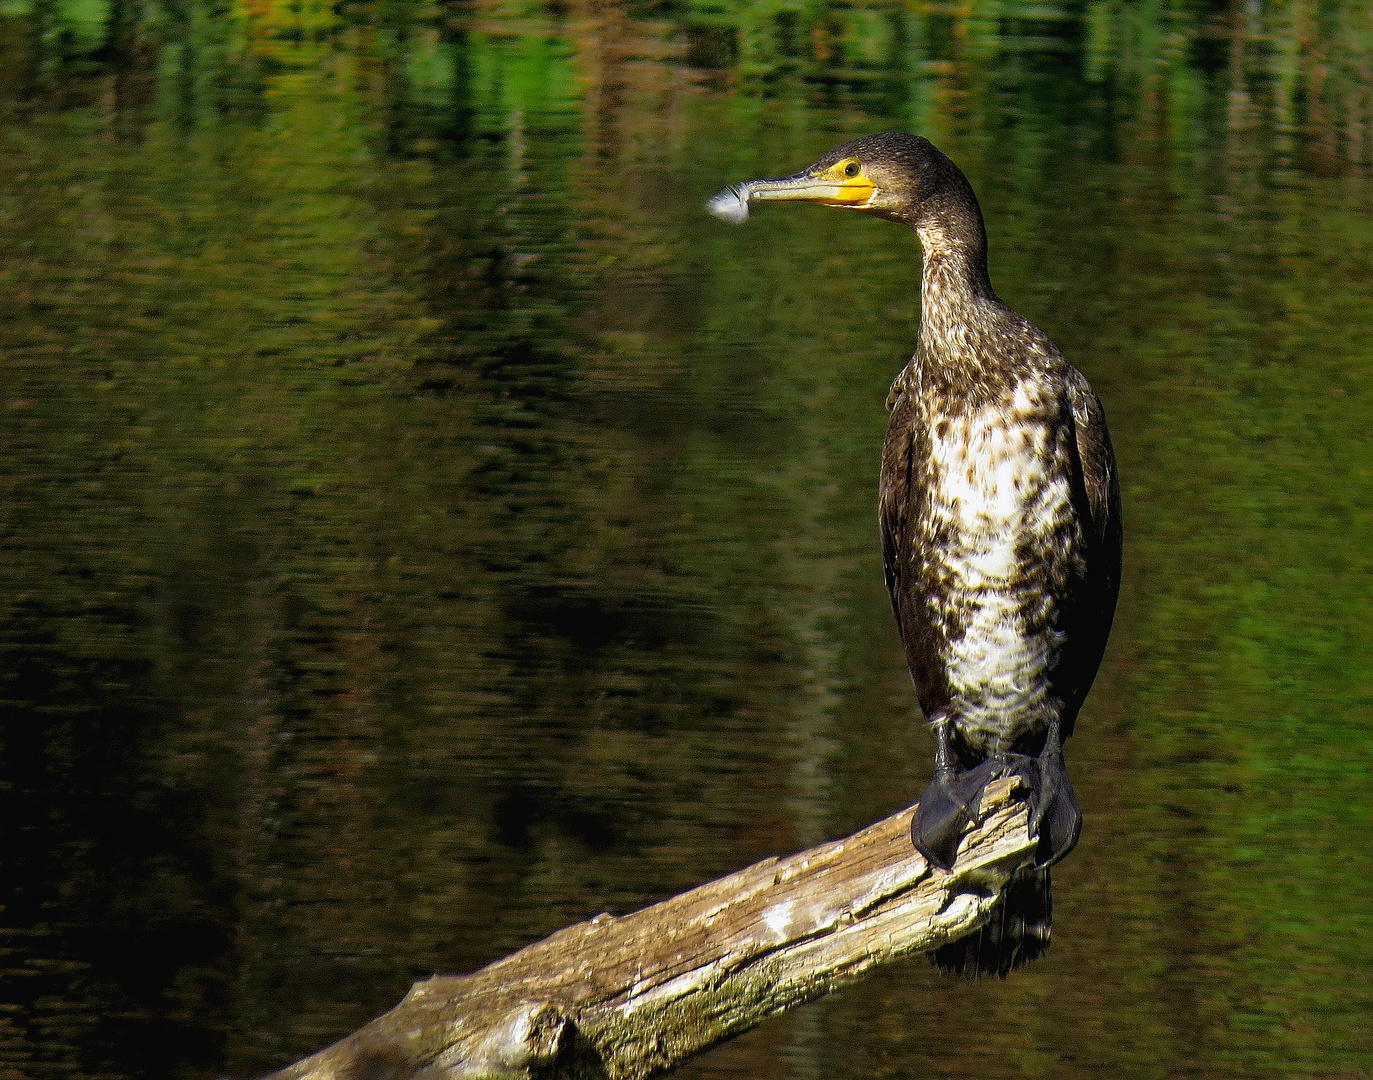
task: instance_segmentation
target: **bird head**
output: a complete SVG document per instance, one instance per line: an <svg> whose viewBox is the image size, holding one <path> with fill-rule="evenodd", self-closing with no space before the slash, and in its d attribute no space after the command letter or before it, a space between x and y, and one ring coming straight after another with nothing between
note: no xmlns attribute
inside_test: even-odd
<svg viewBox="0 0 1373 1080"><path fill-rule="evenodd" d="M861 138L834 149L803 171L782 178L746 181L718 193L706 205L714 216L739 224L748 218L748 207L757 202L779 200L804 201L850 209L916 225L922 208L943 195L962 197L972 192L960 170L927 139L904 132L888 132Z"/></svg>

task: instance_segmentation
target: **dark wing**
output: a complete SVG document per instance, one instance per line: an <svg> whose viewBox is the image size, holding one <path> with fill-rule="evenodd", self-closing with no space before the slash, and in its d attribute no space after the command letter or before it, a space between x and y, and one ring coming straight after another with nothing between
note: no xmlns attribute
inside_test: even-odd
<svg viewBox="0 0 1373 1080"><path fill-rule="evenodd" d="M1078 498L1087 542L1087 571L1077 619L1073 620L1071 659L1065 658L1068 678L1064 680L1067 725L1063 735L1071 734L1072 721L1096 675L1109 637L1120 586L1122 558L1121 504L1117 466L1101 403L1080 371L1067 366L1067 395L1074 422L1080 481Z"/></svg>
<svg viewBox="0 0 1373 1080"><path fill-rule="evenodd" d="M919 520L925 509L927 479L919 444L924 435L918 427L915 403L910 393L893 391L891 412L883 453L879 491L879 513L885 578L920 704L927 717L947 707L950 691L930 617L930 612L913 553L919 533Z"/></svg>
<svg viewBox="0 0 1373 1080"><path fill-rule="evenodd" d="M901 570L904 561L908 561L909 534L906 525L911 504L913 461L914 408L907 394L895 397L883 450L879 487L879 517L882 540L884 575L899 626L903 622L899 590Z"/></svg>
<svg viewBox="0 0 1373 1080"><path fill-rule="evenodd" d="M1070 405L1074 417L1078 452L1089 509L1093 536L1104 558L1103 569L1109 567L1112 587L1112 611L1119 582L1121 559L1121 508L1117 466L1102 405L1082 374L1069 365L1067 379Z"/></svg>

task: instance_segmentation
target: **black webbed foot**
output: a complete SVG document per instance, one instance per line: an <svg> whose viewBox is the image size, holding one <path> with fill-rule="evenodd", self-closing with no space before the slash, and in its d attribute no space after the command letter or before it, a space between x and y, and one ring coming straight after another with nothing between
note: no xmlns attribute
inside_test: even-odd
<svg viewBox="0 0 1373 1080"><path fill-rule="evenodd" d="M912 836L915 846L930 863L946 871L952 867L960 840L979 814L981 796L987 784L1003 772L1004 764L988 760L967 771L956 773L951 770L939 769L921 798L912 822Z"/></svg>
<svg viewBox="0 0 1373 1080"><path fill-rule="evenodd" d="M1052 741L1038 759L1024 759L1027 767L1015 770L1027 781L1030 791L1031 814L1030 827L1038 836L1037 868L1045 868L1059 861L1068 854L1077 843L1082 825L1082 817L1061 751Z"/></svg>
<svg viewBox="0 0 1373 1080"><path fill-rule="evenodd" d="M987 784L998 777L1016 775L1022 780L1030 807L1030 831L1037 835L1036 869L1043 869L1063 859L1077 843L1082 825L1082 817L1061 751L1052 743L1039 758L1016 754L986 760L974 768L960 773L939 769L923 795L912 822L913 843L932 864L946 870L952 866L960 840L979 815L981 796Z"/></svg>

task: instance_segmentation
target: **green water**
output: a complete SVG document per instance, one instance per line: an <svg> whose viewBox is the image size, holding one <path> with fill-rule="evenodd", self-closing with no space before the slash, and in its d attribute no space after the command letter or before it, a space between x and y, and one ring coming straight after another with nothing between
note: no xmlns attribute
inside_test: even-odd
<svg viewBox="0 0 1373 1080"><path fill-rule="evenodd" d="M919 962L891 968L706 1055L682 1073L695 1078L1368 1077L1372 1072L1373 484L1373 14L1358 2L811 3L570 4L0 0L0 1077L249 1077L319 1048L395 1002L417 976L472 969L576 919L638 907L761 857L846 833L914 801L932 767L882 584L874 509L885 392L916 340L918 253L913 236L891 224L814 207L765 207L740 229L707 218L701 202L728 181L792 171L846 138L899 125L929 135L965 167L984 201L998 292L1049 332L1104 398L1119 454L1126 502L1126 580L1111 650L1068 753L1087 821L1080 846L1056 874L1055 948L1004 984L949 982Z"/></svg>

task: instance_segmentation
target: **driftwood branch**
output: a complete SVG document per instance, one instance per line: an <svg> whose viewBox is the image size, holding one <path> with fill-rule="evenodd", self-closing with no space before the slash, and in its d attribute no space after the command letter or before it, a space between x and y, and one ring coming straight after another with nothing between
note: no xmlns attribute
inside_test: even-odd
<svg viewBox="0 0 1373 1080"><path fill-rule="evenodd" d="M853 980L875 965L934 949L967 933L983 920L1011 874L1034 858L1025 803L1015 796L1012 777L988 786L979 825L967 835L951 872L932 869L911 845L911 808L846 838L784 858L772 858L627 916L604 915L561 931L471 975L435 977L415 984L400 1005L334 1045L272 1076L271 1080L469 1080L491 1078L639 1080L666 1072L702 1050Z"/></svg>

